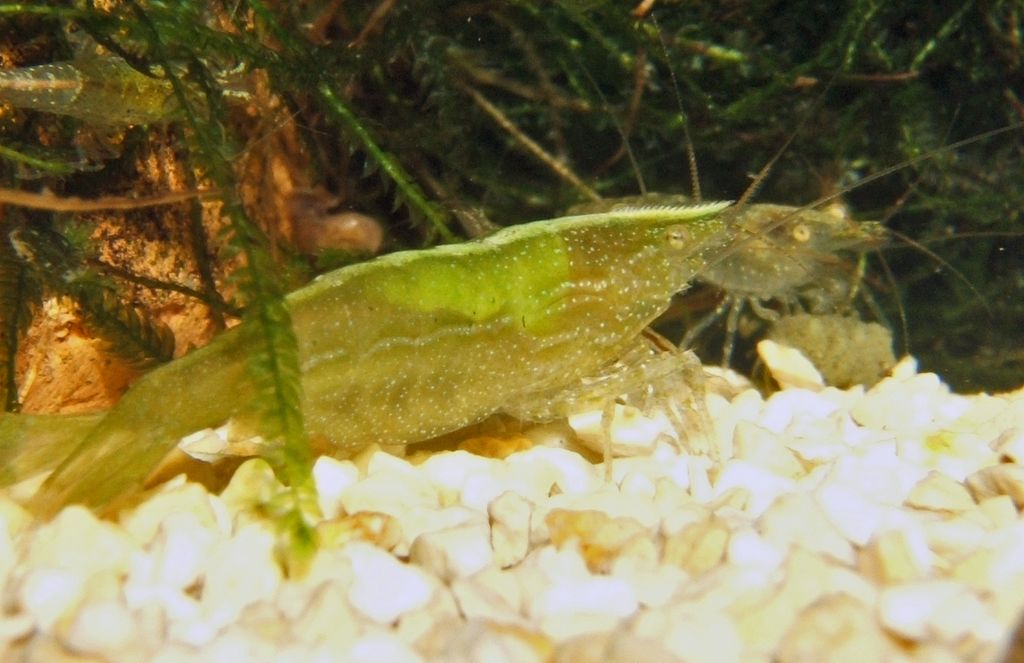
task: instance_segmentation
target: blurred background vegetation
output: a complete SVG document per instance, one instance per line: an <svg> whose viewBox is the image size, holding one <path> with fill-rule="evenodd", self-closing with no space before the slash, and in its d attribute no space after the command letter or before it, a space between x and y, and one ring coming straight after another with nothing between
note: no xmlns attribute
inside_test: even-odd
<svg viewBox="0 0 1024 663"><path fill-rule="evenodd" d="M202 343L244 313L258 319L265 351L258 366L274 408L294 409L294 347L281 297L319 272L379 252L461 240L483 218L502 225L552 217L587 199L657 192L692 193L685 135L693 142L704 199L738 199L761 168L792 138L755 201L803 205L899 162L1024 118L1023 12L1019 0L896 2L804 0L784 3L584 0L408 3L400 1L95 2L0 4L0 182L4 186L0 251L0 365L7 409L91 410L111 403L140 370ZM865 280L899 344L963 391L1020 387L1024 356L1023 131L1017 130L930 158L842 196L854 218L879 220L936 255L894 239L867 263ZM689 320L712 308L721 293L698 288L682 305ZM185 199L135 209L132 200L160 197L186 191ZM29 206L16 192L41 195ZM854 272L857 258L850 255L842 268Z"/></svg>

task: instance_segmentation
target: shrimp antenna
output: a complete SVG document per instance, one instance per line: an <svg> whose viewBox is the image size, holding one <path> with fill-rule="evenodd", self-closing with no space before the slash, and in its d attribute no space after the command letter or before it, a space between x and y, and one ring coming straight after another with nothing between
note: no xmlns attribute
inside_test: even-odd
<svg viewBox="0 0 1024 663"><path fill-rule="evenodd" d="M816 113L839 75L838 69L829 79L822 90L802 116L796 127L781 146L763 166L754 177L752 181L736 203L737 206L745 206L749 201L759 190L779 159L785 154L796 137L800 135L812 116ZM818 201L815 206L824 201Z"/></svg>
<svg viewBox="0 0 1024 663"><path fill-rule="evenodd" d="M853 186L860 187L888 176L913 165L933 159L937 156L955 151L961 148L1005 133L1024 128L1024 122L1019 122L986 131L950 144L942 146L902 161L864 177ZM834 192L823 196L808 204L796 209L791 213L754 233L745 229L741 230L747 236L740 239L724 250L720 252L709 262L708 266L719 263L739 250L754 237L766 234L784 224L800 211L817 207L845 195L852 187L844 187ZM728 208L733 211L742 204L743 199L749 199L745 193L743 198ZM918 246L928 254L935 255L916 240L911 245ZM981 296L972 284L971 290ZM940 256L934 256L941 261Z"/></svg>
<svg viewBox="0 0 1024 663"><path fill-rule="evenodd" d="M655 16L651 14L650 19L655 27L663 55L669 64L668 69L681 120L687 155L688 167L690 176L692 197L698 204L702 199L697 158L688 125L688 117L684 109L677 77L671 63L669 51L662 32Z"/></svg>
<svg viewBox="0 0 1024 663"><path fill-rule="evenodd" d="M909 330L909 325L906 310L900 297L898 283L889 263L884 257L880 250L875 253L885 275L885 280L893 290L897 304L897 313L899 320L902 339L902 350L904 355L910 355ZM873 306L877 306L876 302Z"/></svg>
<svg viewBox="0 0 1024 663"><path fill-rule="evenodd" d="M621 123L612 111L607 98L588 69L579 59L575 58L578 65L592 86L601 102L602 106L606 111L622 141L622 146L631 165L640 193L644 196L648 191L642 173L626 132Z"/></svg>
<svg viewBox="0 0 1024 663"><path fill-rule="evenodd" d="M797 213L802 210L815 208L832 201L844 195L854 188L859 188L919 163L933 159L937 156L955 151L963 147L971 145L1005 133L1024 128L1024 122L1018 122L984 132L934 149L899 162L864 177L854 184L825 195L797 209L791 214L760 230L761 233L767 233L783 225ZM734 209L741 206L749 197L749 187L740 200L733 204L730 209ZM792 137L786 141L786 146L792 141ZM733 251L729 251L721 257L729 255ZM772 159L773 163L779 155ZM769 166L771 161L762 171Z"/></svg>
<svg viewBox="0 0 1024 663"><path fill-rule="evenodd" d="M879 248L873 251L881 264L886 282L895 294L894 298L899 319L903 350L903 354L910 355L909 338L909 327L905 308L899 294L899 286L888 262ZM879 222L889 235L895 236L894 232L885 225L905 204L912 192L914 187L921 178L920 173L908 186L904 193L884 212Z"/></svg>
<svg viewBox="0 0 1024 663"><path fill-rule="evenodd" d="M934 158L939 155L946 154L966 146L1012 131L1024 128L1024 122L1019 122L986 131L950 144L942 146L910 158L866 176L853 184L858 188L888 176L903 169ZM818 206L836 199L848 192L851 187L844 188L821 197L804 207L809 208Z"/></svg>
<svg viewBox="0 0 1024 663"><path fill-rule="evenodd" d="M909 328L906 311L902 299L899 295L899 286L891 267L880 249L875 249L875 253L883 269L885 280L893 292L900 324L903 352L906 356L910 354L909 339ZM886 225L891 218L905 205L923 175L918 173L897 200L892 203L882 216L879 222L889 235L899 238L902 237ZM954 110L952 118L943 137L943 144L948 141L960 109L959 104ZM940 258L939 263L961 276L950 264ZM988 304L981 299L987 312ZM968 286L974 292L973 285L968 282ZM918 242L912 241L907 244L912 246Z"/></svg>
<svg viewBox="0 0 1024 663"><path fill-rule="evenodd" d="M941 266L947 269L960 281L965 284L982 305L987 314L991 319L994 313L982 294L966 276L947 261L923 244L903 233L890 229L886 231L906 244L920 251L929 257Z"/></svg>

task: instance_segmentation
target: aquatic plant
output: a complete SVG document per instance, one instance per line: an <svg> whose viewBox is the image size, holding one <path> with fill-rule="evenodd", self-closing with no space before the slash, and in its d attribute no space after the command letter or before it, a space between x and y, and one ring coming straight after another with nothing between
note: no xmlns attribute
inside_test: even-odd
<svg viewBox="0 0 1024 663"><path fill-rule="evenodd" d="M128 1L120 3L0 4L0 63L6 69L68 63L48 105L4 106L0 118L0 184L15 192L48 189L55 200L208 192L165 207L84 212L64 204L49 211L5 205L0 263L0 346L7 408L17 409L17 351L44 292L71 297L96 334L106 335L133 361L166 357L166 336L157 323L160 296L204 307L212 330L225 327L240 312L259 341L249 367L268 437L284 439L275 468L298 491L295 502L309 509L310 495L302 490L311 463L301 415L295 341L283 295L312 276L317 259L297 252L286 199L294 191L322 188L346 206L385 220L389 249L455 241L459 226L481 217L505 224L550 217L588 196L690 189L684 128L697 148L705 199L736 198L806 115L809 120L768 180L760 199L795 204L969 134L1020 121L1022 74L1019 7L1011 0L922 8L807 0L769 9L756 3L643 2L631 10L611 1L395 3ZM943 246L943 253L983 296L940 274L929 257L907 251L887 260L899 291L881 299L895 321L895 301L906 309L909 350L966 388L1016 386L1023 305L1018 230L1024 202L1019 175L1023 143L1018 132L934 160L848 196L857 217L877 220L898 200L904 203L887 225L928 245L965 232L975 236ZM172 254L180 269L148 274L143 250L112 256L112 245L145 241ZM97 116L112 97L151 110ZM970 361L971 374L956 373L958 360L986 356L989 366ZM119 74L104 79L96 62ZM869 268L869 279L889 287Z"/></svg>

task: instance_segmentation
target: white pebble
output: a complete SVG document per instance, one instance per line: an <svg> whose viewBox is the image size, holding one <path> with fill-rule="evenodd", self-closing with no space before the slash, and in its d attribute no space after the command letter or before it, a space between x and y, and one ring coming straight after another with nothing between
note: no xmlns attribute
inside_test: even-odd
<svg viewBox="0 0 1024 663"><path fill-rule="evenodd" d="M451 590L460 612L467 620L482 619L497 623L519 623L524 621L513 604L492 587L477 580L476 576L470 578L458 579L452 582ZM513 580L511 584L514 592L518 593L518 587Z"/></svg>
<svg viewBox="0 0 1024 663"><path fill-rule="evenodd" d="M656 495L656 485L652 478L645 473L635 471L626 474L620 483L620 490L623 494L642 498L651 499Z"/></svg>
<svg viewBox="0 0 1024 663"><path fill-rule="evenodd" d="M1003 590L1017 578L1024 577L1024 522L1020 521L1015 523L974 542L976 549L959 560L952 570L953 577L964 581L981 591L997 593Z"/></svg>
<svg viewBox="0 0 1024 663"><path fill-rule="evenodd" d="M8 580L18 560L18 554L14 547L14 543L8 535L5 523L0 522L0 597L2 597L3 588L8 587ZM0 655L4 650L0 647Z"/></svg>
<svg viewBox="0 0 1024 663"><path fill-rule="evenodd" d="M988 533L987 527L973 518L965 516L956 518L926 522L922 525L929 548L937 555L943 558L947 561L961 559L972 553L984 542L984 538Z"/></svg>
<svg viewBox="0 0 1024 663"><path fill-rule="evenodd" d="M916 466L897 456L894 445L888 442L878 442L858 446L837 460L833 465L827 480L850 487L874 502L895 506L901 505L913 489L915 485L927 476L928 468Z"/></svg>
<svg viewBox="0 0 1024 663"><path fill-rule="evenodd" d="M276 539L274 531L259 522L246 526L229 539L217 542L210 551L204 573L201 602L205 624L218 628L237 619L243 609L253 603L273 597L282 579L282 572L274 554Z"/></svg>
<svg viewBox="0 0 1024 663"><path fill-rule="evenodd" d="M510 471L529 474L538 472L553 471L554 482L562 493L571 494L586 494L602 485L602 480L594 466L578 454L567 450L542 447L535 447L528 450L513 454L505 460Z"/></svg>
<svg viewBox="0 0 1024 663"><path fill-rule="evenodd" d="M505 624L496 624L470 618L468 624L458 630L448 641L438 656L431 658L439 663L546 663L550 661L548 653L550 646L545 638L526 629L512 628Z"/></svg>
<svg viewBox="0 0 1024 663"><path fill-rule="evenodd" d="M611 452L614 457L626 457L650 454L660 436L666 435L674 438L674 432L665 417L650 417L634 406L615 404L610 428L610 444ZM603 452L607 442L603 420L603 409L596 409L571 415L568 419L569 424L584 445L595 452Z"/></svg>
<svg viewBox="0 0 1024 663"><path fill-rule="evenodd" d="M45 633L51 632L57 621L67 614L78 604L85 592L86 577L77 572L60 569L39 568L31 571L21 580L17 595L22 609L31 616L39 630Z"/></svg>
<svg viewBox="0 0 1024 663"><path fill-rule="evenodd" d="M990 447L999 454L1003 458L1019 465L1024 464L1024 425L1011 427L1005 430L994 440L990 443Z"/></svg>
<svg viewBox="0 0 1024 663"><path fill-rule="evenodd" d="M220 459L239 454L231 452L231 446L228 441L226 428L217 429L207 428L186 436L179 441L177 448L190 457L205 463L212 463ZM254 455L250 453L240 455Z"/></svg>
<svg viewBox="0 0 1024 663"><path fill-rule="evenodd" d="M949 610L956 614L960 614L960 607L970 600L971 592L964 584L949 580L937 579L903 584L884 589L880 595L878 608L880 620L885 627L901 637L913 640L922 640L927 637L931 623L937 614L943 610Z"/></svg>
<svg viewBox="0 0 1024 663"><path fill-rule="evenodd" d="M481 512L462 506L457 505L443 508L431 508L420 506L413 507L405 511L398 517L397 521L401 531L401 539L392 551L398 556L407 556L411 546L416 539L426 533L435 532L467 525L487 526L487 518Z"/></svg>
<svg viewBox="0 0 1024 663"><path fill-rule="evenodd" d="M798 478L807 472L792 451L782 444L779 435L751 422L741 421L736 424L733 439L735 457L759 466L774 474L788 478Z"/></svg>
<svg viewBox="0 0 1024 663"><path fill-rule="evenodd" d="M198 577L205 563L217 538L217 532L204 525L192 511L176 514L171 514L162 522L160 530L152 545L150 554L154 564L152 581L157 584L178 589L183 589L193 584Z"/></svg>
<svg viewBox="0 0 1024 663"><path fill-rule="evenodd" d="M74 651L82 653L94 653L108 656L128 646L136 635L136 624L131 614L124 605L116 601L102 601L87 604L78 611L63 638L64 644Z"/></svg>
<svg viewBox="0 0 1024 663"><path fill-rule="evenodd" d="M607 631L602 633L589 633L575 637L560 644L556 652L552 663L635 663L640 660L646 663L684 663L684 659L677 657L656 639L639 637L614 631Z"/></svg>
<svg viewBox="0 0 1024 663"><path fill-rule="evenodd" d="M854 406L851 413L856 421L866 427L891 431L898 434L911 434L934 429L955 420L968 408L968 402L965 398L950 394L950 390L934 373L923 373L904 379L889 378L884 379L867 392L864 398Z"/></svg>
<svg viewBox="0 0 1024 663"><path fill-rule="evenodd" d="M582 635L592 635L614 630L620 628L622 620L615 615L598 612L563 612L539 617L536 621L540 631L543 635L555 641L562 641Z"/></svg>
<svg viewBox="0 0 1024 663"><path fill-rule="evenodd" d="M446 587L439 587L429 603L401 615L396 625L390 632L398 636L403 642L415 645L420 650L429 643L438 641L438 634L450 630L453 625L462 621L458 605L450 590Z"/></svg>
<svg viewBox="0 0 1024 663"><path fill-rule="evenodd" d="M76 504L61 511L52 522L42 527L32 539L26 559L29 568L54 568L76 571L89 575L105 571L124 572L128 570L132 556L140 547L122 530L110 523L101 521L87 509Z"/></svg>
<svg viewBox="0 0 1024 663"><path fill-rule="evenodd" d="M827 583L831 574L831 565L822 558L807 552L800 548L794 548L786 561L784 578L781 583L774 583L768 597L759 588L753 587L746 589L738 600L739 606L746 606L746 610L738 610L737 625L750 654L766 655L776 650L784 635L798 619L802 610L818 599L828 591Z"/></svg>
<svg viewBox="0 0 1024 663"><path fill-rule="evenodd" d="M440 503L438 491L430 481L421 475L401 469L393 470L379 466L376 472L342 490L338 501L346 513L352 514L362 511L382 512L399 518L406 510L416 507L436 508ZM372 458L384 457L391 458L386 454L377 453Z"/></svg>
<svg viewBox="0 0 1024 663"><path fill-rule="evenodd" d="M896 643L884 633L869 606L846 594L836 593L822 598L801 613L800 617L784 637L776 658L780 663L795 663L816 661L825 658L831 663L864 663L874 661L896 661L903 660Z"/></svg>
<svg viewBox="0 0 1024 663"><path fill-rule="evenodd" d="M725 463L714 483L714 495L718 497L735 488L744 488L750 492L750 501L747 506L748 513L755 517L760 516L778 496L794 491L795 482L791 479L773 473L757 465L741 460L730 460Z"/></svg>
<svg viewBox="0 0 1024 663"><path fill-rule="evenodd" d="M630 627L631 633L663 643L666 648L687 663L737 663L742 660L744 651L742 639L735 623L724 611L695 611L688 607L681 607L647 611L638 615Z"/></svg>
<svg viewBox="0 0 1024 663"><path fill-rule="evenodd" d="M937 511L960 512L973 509L976 504L965 486L943 473L933 470L915 485L908 496L905 503L911 507L924 510Z"/></svg>
<svg viewBox="0 0 1024 663"><path fill-rule="evenodd" d="M838 409L837 404L824 395L801 389L793 389L775 393L767 400L757 424L775 433L783 433L792 426L795 420L806 420L817 421L825 419L831 414Z"/></svg>
<svg viewBox="0 0 1024 663"><path fill-rule="evenodd" d="M502 569L521 562L528 550L530 534L530 520L533 507L526 499L513 492L508 491L491 501L488 507L488 515L490 522L490 541L494 556L494 563Z"/></svg>
<svg viewBox="0 0 1024 663"><path fill-rule="evenodd" d="M638 607L638 602L632 587L624 579L602 576L594 576L584 579L554 584L530 601L529 614L535 617L540 617L571 613L599 613L621 618L634 614Z"/></svg>
<svg viewBox="0 0 1024 663"><path fill-rule="evenodd" d="M855 560L853 547L840 530L835 527L817 502L809 495L802 493L795 493L782 496L771 505L758 521L758 527L765 539L779 549L786 550L792 545L798 545L809 551L823 554L843 563L851 563Z"/></svg>
<svg viewBox="0 0 1024 663"><path fill-rule="evenodd" d="M968 476L966 480L966 485L975 499L979 502L987 498L1002 495L1008 495L1018 509L1024 508L1024 466L1013 464L999 464L982 469Z"/></svg>
<svg viewBox="0 0 1024 663"><path fill-rule="evenodd" d="M659 607L669 604L676 594L685 584L689 576L684 570L674 565L654 564L628 557L620 557L613 562L610 575L624 580L630 584L639 603L646 607Z"/></svg>
<svg viewBox="0 0 1024 663"><path fill-rule="evenodd" d="M436 582L417 567L401 563L391 555L366 542L352 542L343 549L342 555L349 560L353 570L354 580L349 590L349 598L354 608L369 618L381 624L393 623L402 614L423 606L430 601L436 590Z"/></svg>
<svg viewBox="0 0 1024 663"><path fill-rule="evenodd" d="M792 388L816 390L824 387L824 379L813 363L798 350L765 338L757 343L757 353L768 369L774 379L783 389Z"/></svg>
<svg viewBox="0 0 1024 663"><path fill-rule="evenodd" d="M342 659L350 663L423 663L422 657L397 637L383 633L372 633L364 636L355 642Z"/></svg>
<svg viewBox="0 0 1024 663"><path fill-rule="evenodd" d="M473 477L492 475L500 465L499 461L459 450L459 451L441 453L428 457L419 467L420 473L431 481L439 490L444 498L441 503L448 503L452 497L460 495L468 480Z"/></svg>
<svg viewBox="0 0 1024 663"><path fill-rule="evenodd" d="M991 529L1000 529L1010 527L1016 523L1018 516L1018 511L1011 497L1007 495L999 495L978 500L978 509L971 514L977 517Z"/></svg>
<svg viewBox="0 0 1024 663"><path fill-rule="evenodd" d="M366 461L366 475L371 476L381 473L405 475L411 477L418 478L419 473L416 467L407 460L390 453L379 450L375 450Z"/></svg>
<svg viewBox="0 0 1024 663"><path fill-rule="evenodd" d="M489 503L505 492L511 492L520 495L529 500L542 499L546 498L554 481L553 475L549 476L539 473L532 475L510 476L506 466L502 466L502 472L467 477L460 494L460 503L469 508L485 512Z"/></svg>
<svg viewBox="0 0 1024 663"><path fill-rule="evenodd" d="M315 481L320 510L325 520L341 515L342 505L341 496L346 489L358 481L359 477L359 469L350 461L340 461L327 456L321 456L315 463L313 469L313 477Z"/></svg>
<svg viewBox="0 0 1024 663"><path fill-rule="evenodd" d="M489 531L486 525L477 525L465 525L422 534L414 540L409 552L410 561L417 564L443 581L448 582L455 578L468 577L493 563L493 553L490 543Z"/></svg>
<svg viewBox="0 0 1024 663"><path fill-rule="evenodd" d="M527 615L526 601L531 597L536 597L556 583L582 581L592 577L577 547L566 547L559 549L550 544L532 549L522 563L509 570L519 587L519 594L522 598L522 613Z"/></svg>
<svg viewBox="0 0 1024 663"><path fill-rule="evenodd" d="M192 514L202 527L225 533L229 530L228 514L221 500L210 496L200 485L192 483L184 483L177 486L164 486L161 491L150 497L137 508L121 517L120 524L135 540L142 544L148 544L157 535L164 520L173 515L180 519L184 513Z"/></svg>
<svg viewBox="0 0 1024 663"><path fill-rule="evenodd" d="M11 615L0 615L0 657L2 657L3 653L8 645L13 642L21 639L30 634L34 628L34 622L31 616L23 612Z"/></svg>
<svg viewBox="0 0 1024 663"><path fill-rule="evenodd" d="M732 533L729 539L726 559L731 563L741 567L757 569L763 571L771 571L778 567L784 559L784 551L763 538L750 528L744 528Z"/></svg>
<svg viewBox="0 0 1024 663"><path fill-rule="evenodd" d="M348 648L358 635L360 628L360 621L350 604L347 596L345 584L334 580L321 583L314 589L305 610L292 621L294 637L301 642L328 644L332 650L342 650Z"/></svg>
<svg viewBox="0 0 1024 663"><path fill-rule="evenodd" d="M688 467L688 482L690 494L694 499L700 502L709 502L714 496L709 475L709 472L712 466L710 459L703 457L691 457Z"/></svg>
<svg viewBox="0 0 1024 663"><path fill-rule="evenodd" d="M862 546L871 538L878 529L884 517L883 509L879 504L867 499L861 494L841 484L833 482L821 487L817 492L817 501L833 526L837 529L852 543Z"/></svg>
<svg viewBox="0 0 1024 663"><path fill-rule="evenodd" d="M549 513L555 510L561 510L577 512L599 511L611 518L627 518L636 521L640 527L653 530L658 526L660 518L649 499L622 494L610 486L586 495L555 495L542 504L535 508L531 520L531 540L535 542L547 540L550 536L548 530L547 518Z"/></svg>
<svg viewBox="0 0 1024 663"><path fill-rule="evenodd" d="M924 532L920 526L881 532L871 539L861 552L861 571L883 584L889 584L923 579L930 575L933 568L933 554L928 548Z"/></svg>

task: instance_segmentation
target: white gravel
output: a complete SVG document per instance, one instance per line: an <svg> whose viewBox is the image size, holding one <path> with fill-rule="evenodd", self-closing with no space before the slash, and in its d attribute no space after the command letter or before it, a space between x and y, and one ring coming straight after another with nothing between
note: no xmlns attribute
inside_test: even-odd
<svg viewBox="0 0 1024 663"><path fill-rule="evenodd" d="M536 662L923 661L997 661L1024 605L1024 390L1002 395L955 395L935 375L917 374L910 360L872 389L829 389L798 360L769 346L769 364L789 387L765 399L751 389L709 397L719 456L715 461L679 452L664 420L620 409L614 424L617 454L611 483L604 482L604 470L570 449L538 445L498 460L460 451L439 453L417 464L379 452L354 462L321 458L314 469L324 518L319 530L324 541L305 577L286 578L275 555L276 535L256 497L274 494L274 478L264 461L247 461L219 497L176 478L115 523L100 521L84 508L68 507L49 523L37 523L8 495L0 494L0 661L197 661ZM573 433L561 423L525 432L533 442L560 441ZM600 433L600 419L585 413L571 420L586 445Z"/></svg>

